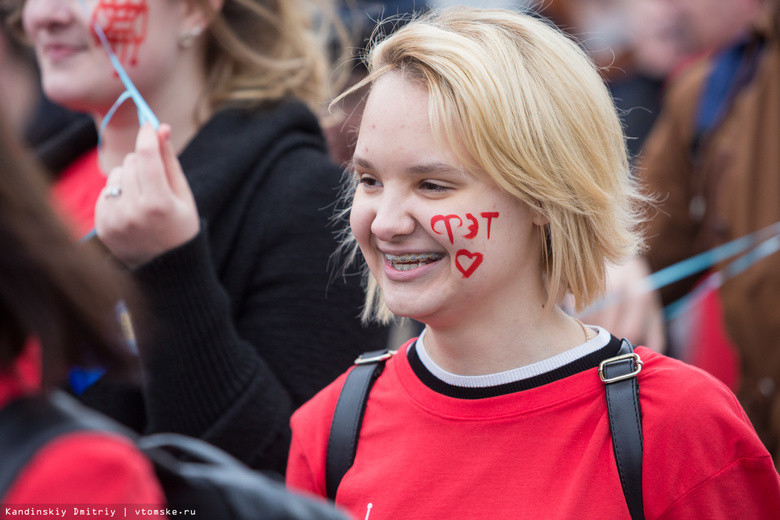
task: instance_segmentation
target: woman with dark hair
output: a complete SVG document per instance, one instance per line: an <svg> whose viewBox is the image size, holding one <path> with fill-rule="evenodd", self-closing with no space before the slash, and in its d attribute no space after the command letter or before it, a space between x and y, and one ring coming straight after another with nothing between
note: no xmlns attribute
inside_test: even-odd
<svg viewBox="0 0 780 520"><path fill-rule="evenodd" d="M117 347L118 324L111 310L116 301L120 283L108 270L107 264L91 251L74 245L66 229L47 204L44 177L9 141L3 127L0 131L0 247L3 252L0 256L0 411L19 397L46 391L62 382L70 365L103 365L121 374L127 363L126 355ZM1 499L3 505L18 504L163 504L164 498L151 465L129 439L94 431L65 434L51 442L32 459Z"/></svg>

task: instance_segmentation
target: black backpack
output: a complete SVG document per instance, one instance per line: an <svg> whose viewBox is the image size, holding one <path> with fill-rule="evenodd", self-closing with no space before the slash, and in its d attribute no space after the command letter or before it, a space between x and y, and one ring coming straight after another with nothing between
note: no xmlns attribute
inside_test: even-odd
<svg viewBox="0 0 780 520"><path fill-rule="evenodd" d="M108 418L84 406L68 394L57 391L48 397L42 396L20 398L12 402L0 411L0 496L5 495L16 477L37 451L50 441L67 432L90 430L114 432L134 439L137 446L151 461L164 491L169 509L188 510L202 518L232 520L347 520L328 503L313 501L288 492L283 484L249 468L225 452L199 439L176 434L158 434L139 436Z"/></svg>
<svg viewBox="0 0 780 520"><path fill-rule="evenodd" d="M633 352L633 345L624 339L616 357L605 360L599 366L599 376L604 384L614 453L623 491L632 520L644 520L642 488L642 431L641 412L638 393L639 386L636 378L643 365L638 355ZM326 488L328 497L334 501L341 480L354 462L361 425L371 387L382 372L387 359L393 356L395 351L384 350L365 353L355 361L356 365L347 377L337 402L331 426L326 463Z"/></svg>

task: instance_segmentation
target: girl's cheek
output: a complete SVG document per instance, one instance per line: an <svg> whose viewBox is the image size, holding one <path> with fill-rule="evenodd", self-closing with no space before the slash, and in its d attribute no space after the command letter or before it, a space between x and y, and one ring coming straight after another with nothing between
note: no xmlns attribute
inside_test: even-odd
<svg viewBox="0 0 780 520"><path fill-rule="evenodd" d="M138 65L138 52L141 45L146 39L148 26L148 6L146 0L137 0L130 2L123 0L100 0L93 11L92 19L93 35L99 45L99 38L94 32L95 21L99 25L112 49L122 63L133 66Z"/></svg>
<svg viewBox="0 0 780 520"><path fill-rule="evenodd" d="M446 238L451 246L455 246L457 241L457 249L454 255L454 264L464 278L470 278L478 269L486 257L483 248L491 238L492 225L500 217L500 213L495 211L475 211L462 214L453 213L433 215L430 220L430 228L434 234L441 235Z"/></svg>

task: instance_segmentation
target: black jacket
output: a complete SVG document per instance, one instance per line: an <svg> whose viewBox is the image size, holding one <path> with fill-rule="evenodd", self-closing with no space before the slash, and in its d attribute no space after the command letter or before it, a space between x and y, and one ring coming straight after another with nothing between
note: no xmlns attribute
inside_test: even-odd
<svg viewBox="0 0 780 520"><path fill-rule="evenodd" d="M203 229L192 241L149 262L133 272L146 304L133 312L143 382L138 386L104 378L81 395L86 403L141 431L151 432L174 431L204 438L256 468L284 471L290 439L289 420L292 412L346 369L360 352L385 346L387 333L384 329L362 327L357 318L363 299L359 275L330 280L329 259L335 248L334 227L329 223L342 171L330 161L316 118L302 104L286 103L264 112L230 109L219 112L204 126L179 157L197 203ZM94 128L83 125L43 151L42 159L54 170L63 167L86 146L94 146Z"/></svg>

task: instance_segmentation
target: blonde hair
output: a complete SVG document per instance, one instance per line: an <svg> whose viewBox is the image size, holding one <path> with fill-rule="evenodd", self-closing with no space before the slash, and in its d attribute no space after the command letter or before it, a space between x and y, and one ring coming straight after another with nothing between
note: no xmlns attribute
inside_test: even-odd
<svg viewBox="0 0 780 520"><path fill-rule="evenodd" d="M543 248L543 274L548 292L548 309L569 291L579 311L604 293L607 263L621 263L642 249L642 239L638 231L642 197L630 173L623 133L612 99L597 69L583 51L564 34L537 18L509 11L453 8L424 14L374 46L368 57L369 75L356 89L394 71L402 73L405 79L426 88L429 93L429 115L434 135L448 144L464 167L486 173L497 185L538 212L548 224L541 229ZM384 304L376 281L369 275L363 319L386 322L393 316Z"/></svg>
<svg viewBox="0 0 780 520"><path fill-rule="evenodd" d="M250 105L256 105L288 98L300 99L316 111L328 97L329 59L328 44L333 35L333 23L337 23L331 0L226 0L220 12L214 12L209 0L196 0L203 10L214 17L209 29L206 59L208 73L207 94L212 107L231 102Z"/></svg>

